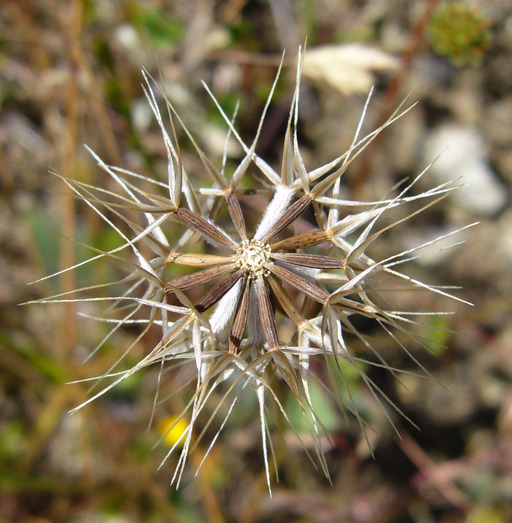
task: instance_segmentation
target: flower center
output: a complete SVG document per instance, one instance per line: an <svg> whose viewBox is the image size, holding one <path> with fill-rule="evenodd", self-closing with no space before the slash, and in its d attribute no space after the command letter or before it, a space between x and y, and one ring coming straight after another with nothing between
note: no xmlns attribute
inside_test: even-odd
<svg viewBox="0 0 512 523"><path fill-rule="evenodd" d="M247 271L251 279L257 279L258 275L268 276L269 271L264 268L264 263L268 262L270 258L271 246L261 241L252 239L253 240L243 240L240 244L235 254L235 262L238 268Z"/></svg>

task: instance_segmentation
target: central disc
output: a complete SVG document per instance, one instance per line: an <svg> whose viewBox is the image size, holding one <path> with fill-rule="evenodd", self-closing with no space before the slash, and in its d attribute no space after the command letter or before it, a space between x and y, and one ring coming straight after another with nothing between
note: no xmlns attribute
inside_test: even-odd
<svg viewBox="0 0 512 523"><path fill-rule="evenodd" d="M269 261L271 249L269 245L261 241L252 239L254 240L243 240L237 250L235 256L235 261L238 267L239 268L248 272L251 279L255 279L260 275L267 276L268 272L263 265Z"/></svg>

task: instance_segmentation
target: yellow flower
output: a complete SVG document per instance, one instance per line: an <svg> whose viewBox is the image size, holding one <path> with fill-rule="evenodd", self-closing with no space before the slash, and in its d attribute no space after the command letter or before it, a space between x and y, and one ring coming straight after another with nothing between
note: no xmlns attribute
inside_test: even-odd
<svg viewBox="0 0 512 523"><path fill-rule="evenodd" d="M171 415L159 420L158 425L158 431L163 436L163 440L170 448L175 446L182 447L185 440L185 434L187 430L188 424L183 417L180 417L176 415Z"/></svg>

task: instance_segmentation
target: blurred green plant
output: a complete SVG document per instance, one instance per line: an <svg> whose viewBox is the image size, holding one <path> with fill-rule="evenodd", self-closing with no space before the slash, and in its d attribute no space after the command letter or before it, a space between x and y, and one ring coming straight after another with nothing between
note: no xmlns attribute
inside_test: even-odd
<svg viewBox="0 0 512 523"><path fill-rule="evenodd" d="M436 356L442 356L445 352L448 344L453 334L452 325L449 316L436 316L438 317L430 316L427 323L428 331L425 336L429 339L426 343L428 349Z"/></svg>
<svg viewBox="0 0 512 523"><path fill-rule="evenodd" d="M131 21L136 28L140 28L149 38L151 45L156 48L163 48L167 47L171 44L175 44L181 41L185 32L184 28L179 21L167 15L163 9L147 8L140 7L144 4L140 4L137 9L134 9Z"/></svg>
<svg viewBox="0 0 512 523"><path fill-rule="evenodd" d="M449 5L444 5L435 11L428 26L428 35L434 52L448 59L456 66L477 66L481 64L486 50L490 47L491 35L489 30L490 24L489 20L484 17L474 8L464 3L456 3Z"/></svg>

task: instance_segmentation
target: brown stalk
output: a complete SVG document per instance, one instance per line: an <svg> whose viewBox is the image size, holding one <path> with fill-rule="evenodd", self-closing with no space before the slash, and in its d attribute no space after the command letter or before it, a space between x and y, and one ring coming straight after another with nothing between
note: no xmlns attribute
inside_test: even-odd
<svg viewBox="0 0 512 523"><path fill-rule="evenodd" d="M329 241L331 235L327 232L319 230L311 232L304 233L287 238L276 243L271 244L272 250L291 250L318 245L325 242Z"/></svg>
<svg viewBox="0 0 512 523"><path fill-rule="evenodd" d="M233 322L229 338L228 347L228 351L232 353L236 353L241 344L247 321L248 314L249 294L250 278L246 277L244 283Z"/></svg>
<svg viewBox="0 0 512 523"><path fill-rule="evenodd" d="M83 62L83 56L81 50L81 36L83 20L83 7L81 1L73 1L69 6L66 23L69 19L69 25L63 29L67 39L67 44L69 67L69 79L66 97L66 131L63 136L64 147L62 151L64 171L69 178L74 180L76 176L76 168L78 125L79 78ZM64 317L62 346L71 351L76 344L77 338L75 307L74 302L64 303ZM63 235L68 238L74 238L75 210L74 199L68 196L72 193L68 191L62 202L62 211ZM74 247L71 241L62 241L60 263L63 268L72 266L74 262ZM68 292L75 288L74 271L67 271L62 274L61 283L63 292ZM74 297L70 294L70 299Z"/></svg>
<svg viewBox="0 0 512 523"><path fill-rule="evenodd" d="M234 251L237 249L237 245L222 232L213 225L199 215L183 207L178 207L175 213L178 218L185 224L193 228L204 235L218 243Z"/></svg>
<svg viewBox="0 0 512 523"><path fill-rule="evenodd" d="M267 263L263 265L280 279L291 285L314 300L322 304L326 303L329 297L328 293L316 285L308 281L289 270L273 264Z"/></svg>
<svg viewBox="0 0 512 523"><path fill-rule="evenodd" d="M220 256L209 254L183 253L174 252L170 252L166 258L165 263L174 263L180 265L192 267L200 267L225 264L231 262L232 262L232 257Z"/></svg>
<svg viewBox="0 0 512 523"><path fill-rule="evenodd" d="M197 311L201 313L207 310L223 297L237 282L242 276L244 271L240 269L239 270L231 274L215 286L202 297L195 305Z"/></svg>
<svg viewBox="0 0 512 523"><path fill-rule="evenodd" d="M247 239L247 236L245 222L239 201L235 194L232 192L226 195L226 199L229 213L235 227L242 240Z"/></svg>
<svg viewBox="0 0 512 523"><path fill-rule="evenodd" d="M413 27L409 35L409 41L406 47L406 50L402 57L402 63L388 87L381 105L380 113L377 119L376 129L380 127L386 122L387 116L396 102L397 97L411 67L413 60L424 44L424 37L425 29L439 0L426 0L424 11L421 16ZM368 148L357 170L354 174L351 181L351 194L355 199L359 199L375 158L376 153L384 136L381 132L375 138Z"/></svg>
<svg viewBox="0 0 512 523"><path fill-rule="evenodd" d="M306 323L305 318L295 306L288 296L278 283L276 279L269 275L268 280L274 294L278 300L283 309L285 313L296 325L300 327Z"/></svg>
<svg viewBox="0 0 512 523"><path fill-rule="evenodd" d="M435 463L419 446L408 433L402 430L396 439L397 443L408 457L418 468L425 477L439 492L448 501L458 508L463 509L469 506L470 502L465 493L456 486L450 479L449 475L447 475L443 466Z"/></svg>
<svg viewBox="0 0 512 523"><path fill-rule="evenodd" d="M194 286L206 283L214 279L235 268L235 263L225 264L226 265L217 266L173 279L166 284L166 292L173 292L172 288L176 288L182 291Z"/></svg>
<svg viewBox="0 0 512 523"><path fill-rule="evenodd" d="M297 265L314 268L325 269L341 269L346 265L344 260L328 256L311 254L291 253L271 253L270 257Z"/></svg>
<svg viewBox="0 0 512 523"><path fill-rule="evenodd" d="M302 215L312 202L312 195L306 194L289 207L262 239L263 242L267 242L290 224L301 215Z"/></svg>
<svg viewBox="0 0 512 523"><path fill-rule="evenodd" d="M277 349L279 348L279 344L274 314L267 289L262 275L260 273L257 280L257 289L260 318L264 333L265 338L269 346L270 350Z"/></svg>

